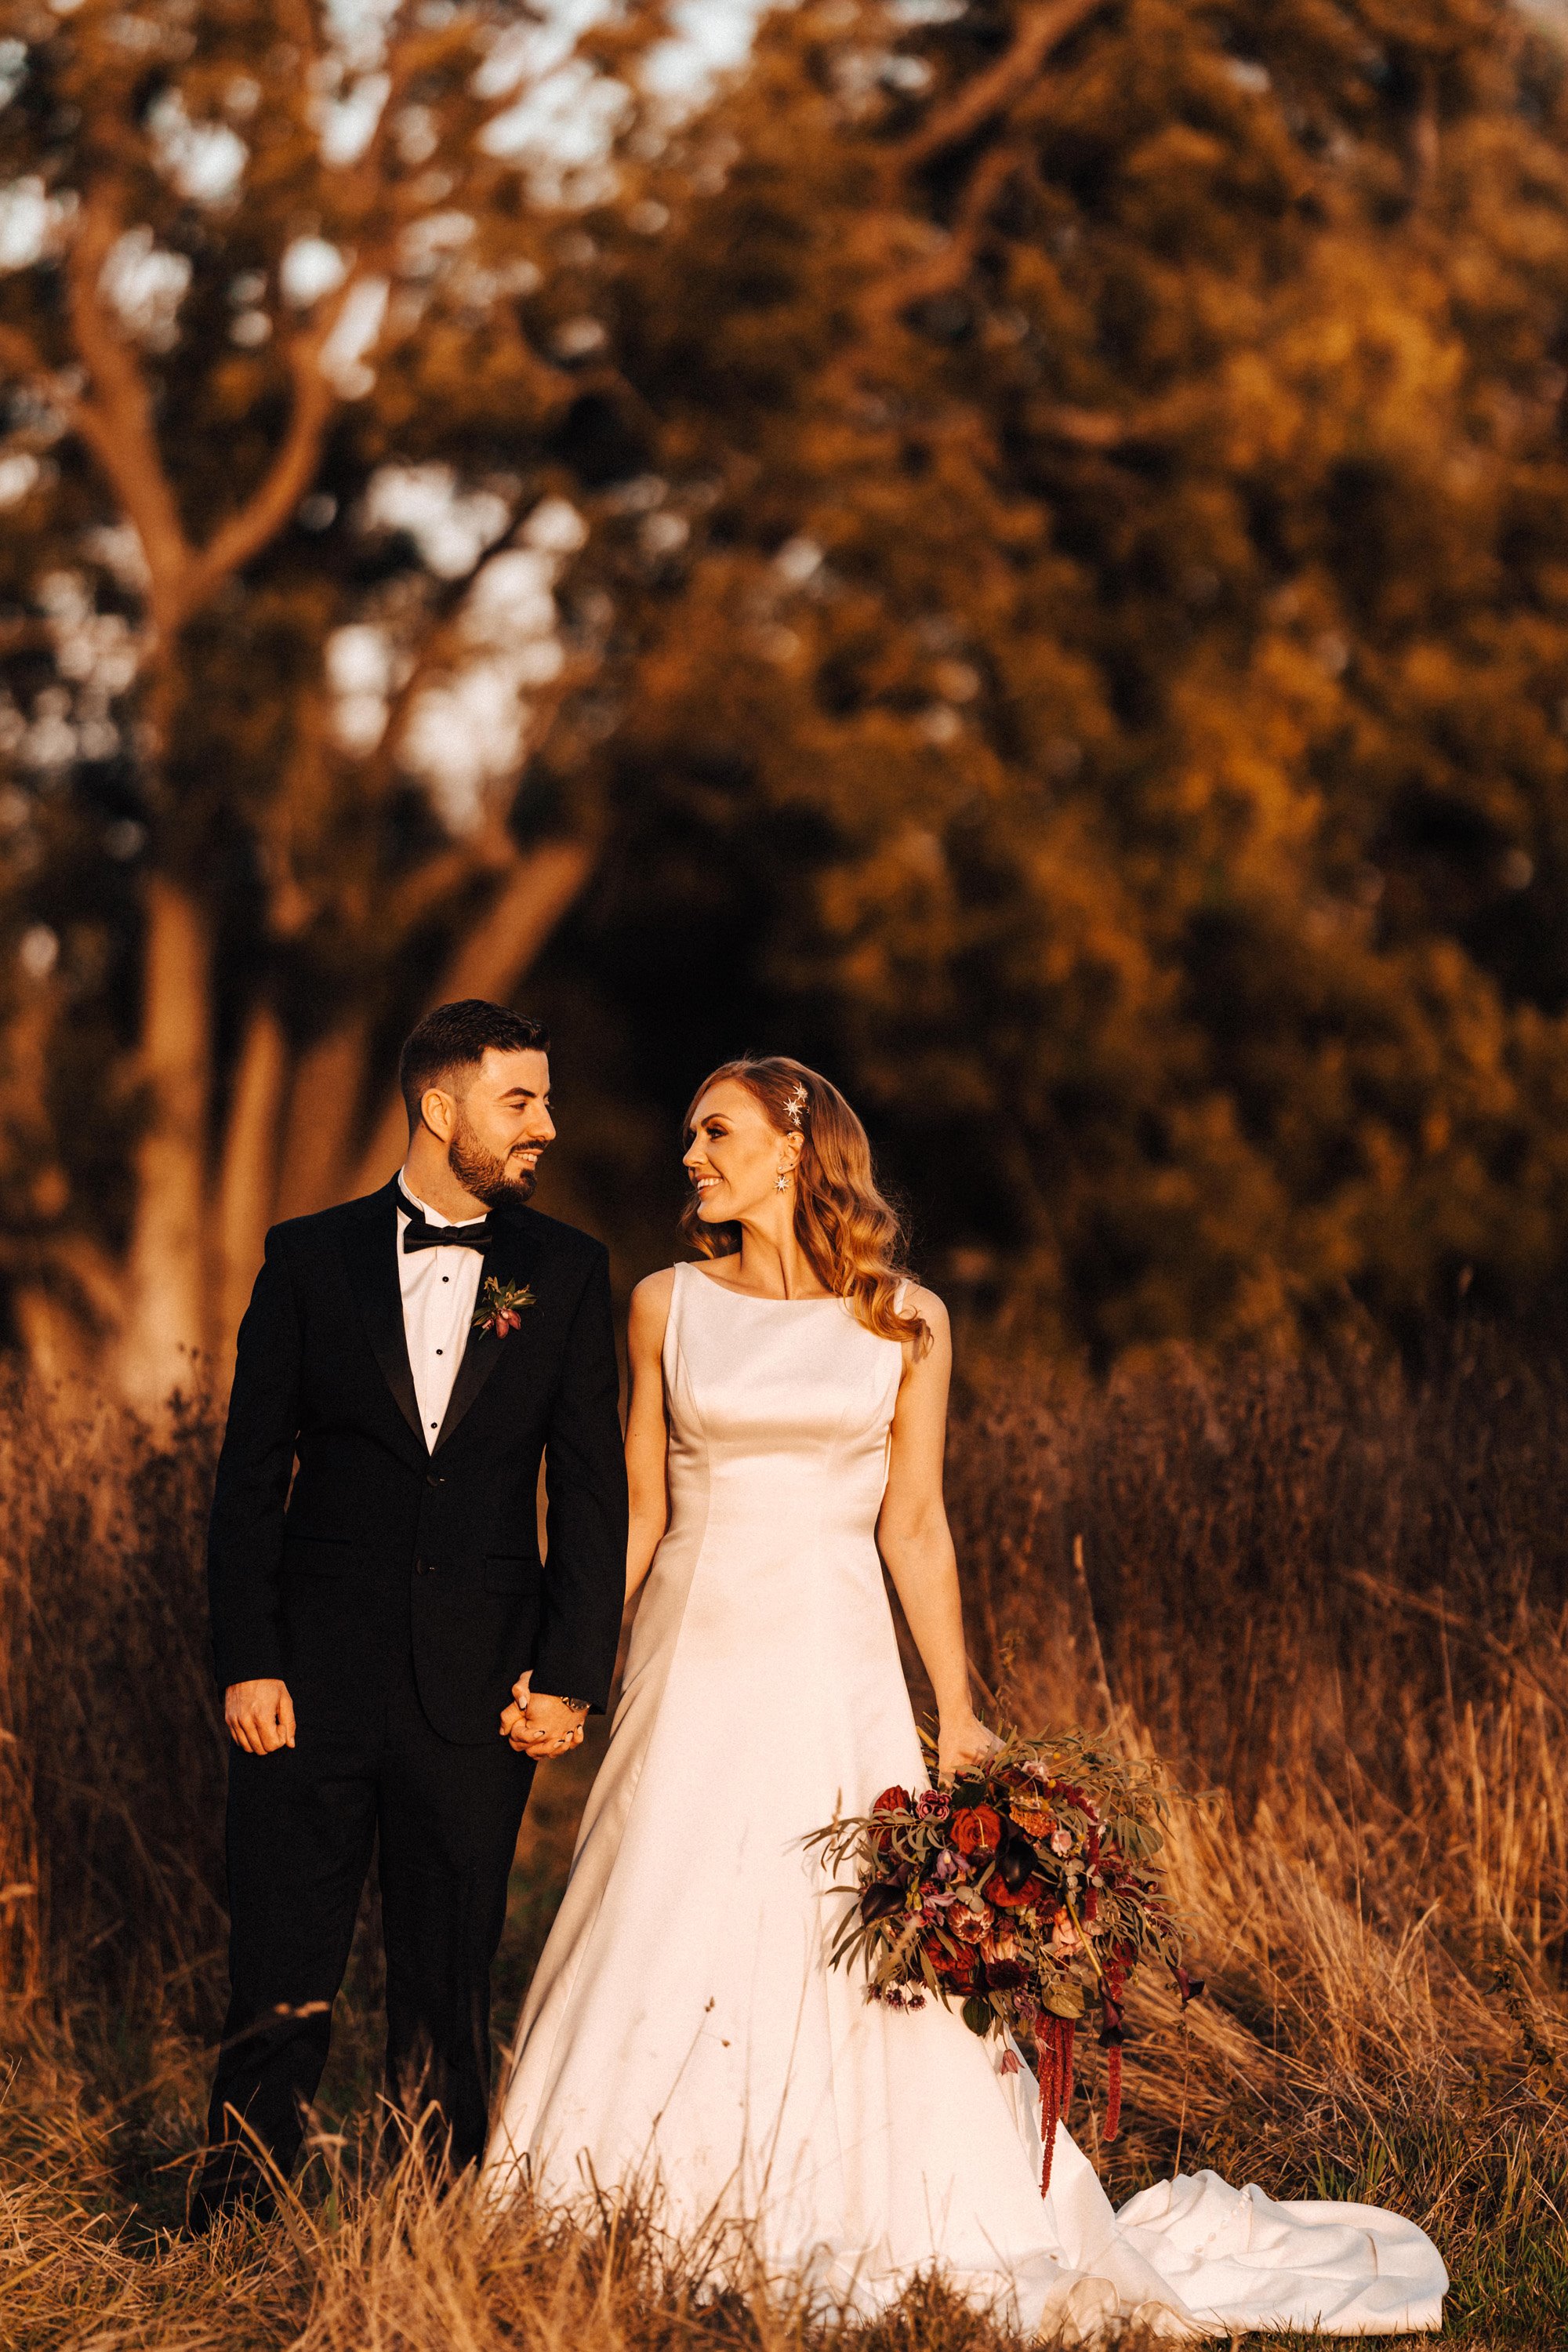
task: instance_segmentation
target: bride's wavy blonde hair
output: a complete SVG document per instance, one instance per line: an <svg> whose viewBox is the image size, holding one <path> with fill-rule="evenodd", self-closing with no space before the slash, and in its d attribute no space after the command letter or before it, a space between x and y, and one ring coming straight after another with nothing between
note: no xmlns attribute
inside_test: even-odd
<svg viewBox="0 0 1568 2352"><path fill-rule="evenodd" d="M900 1218L876 1185L869 1143L861 1122L842 1094L822 1076L788 1056L744 1056L719 1066L701 1083L688 1108L683 1131L689 1143L699 1103L712 1087L728 1079L743 1086L781 1135L801 1134L804 1146L795 1176L795 1236L825 1289L844 1299L864 1327L885 1339L914 1341L919 1354L931 1346L931 1333L921 1317L894 1306L900 1284L911 1279L903 1259L904 1237ZM702 1223L695 1193L681 1211L680 1230L696 1252L708 1258L735 1255L742 1244L739 1225Z"/></svg>

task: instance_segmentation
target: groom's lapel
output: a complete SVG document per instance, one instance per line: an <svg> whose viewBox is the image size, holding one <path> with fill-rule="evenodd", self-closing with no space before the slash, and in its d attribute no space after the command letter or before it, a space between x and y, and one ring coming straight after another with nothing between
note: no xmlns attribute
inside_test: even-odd
<svg viewBox="0 0 1568 2352"><path fill-rule="evenodd" d="M373 1352L423 1458L426 1451L406 1343L402 1297L397 1266L396 1180L366 1201L343 1233L342 1244L352 1288Z"/></svg>
<svg viewBox="0 0 1568 2352"><path fill-rule="evenodd" d="M434 1452L440 1452L471 1408L507 1349L528 1351L532 1339L531 1324L537 1310L524 1308L519 1328L500 1338L490 1328L469 1330ZM530 1283L536 1262L536 1243L523 1217L505 1210L493 1213L495 1239L484 1260L475 1312L481 1312L484 1291L493 1278L499 1287Z"/></svg>

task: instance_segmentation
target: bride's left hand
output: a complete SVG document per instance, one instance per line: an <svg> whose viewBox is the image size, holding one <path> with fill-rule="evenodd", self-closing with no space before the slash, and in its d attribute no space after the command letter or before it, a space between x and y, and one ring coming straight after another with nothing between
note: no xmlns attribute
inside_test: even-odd
<svg viewBox="0 0 1568 2352"><path fill-rule="evenodd" d="M952 1718L942 1717L939 1726L937 1769L938 1783L949 1783L963 1766L983 1763L1003 1742L972 1710Z"/></svg>

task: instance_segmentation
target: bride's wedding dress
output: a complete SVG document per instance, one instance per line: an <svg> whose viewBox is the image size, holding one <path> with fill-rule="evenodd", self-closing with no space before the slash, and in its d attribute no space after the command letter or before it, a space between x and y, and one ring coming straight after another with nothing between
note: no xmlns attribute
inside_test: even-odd
<svg viewBox="0 0 1568 2352"><path fill-rule="evenodd" d="M486 2167L488 2193L502 2200L526 2178L547 2198L656 2182L666 2225L696 2237L733 2220L775 2271L805 2275L855 2313L871 2315L931 2266L1024 2328L1094 2336L1131 2317L1176 2339L1255 2327L1361 2335L1436 2329L1447 2278L1434 2246L1409 2221L1358 2204L1280 2203L1204 2172L1146 2189L1116 2213L1070 2137L1058 2129L1049 2198L1040 2199L1041 2147L1032 2077L998 2072L997 2052L938 2002L910 2012L868 2003L857 1976L826 1966L831 1931L843 1908L802 1837L842 1809L862 1812L888 1783L921 1784L924 1769L874 1540L902 1356L833 1300L768 1301L729 1290L689 1265L677 1267L664 1350L671 1517L642 1597L608 1754L588 1801L570 1882L520 2022L512 2072Z"/></svg>

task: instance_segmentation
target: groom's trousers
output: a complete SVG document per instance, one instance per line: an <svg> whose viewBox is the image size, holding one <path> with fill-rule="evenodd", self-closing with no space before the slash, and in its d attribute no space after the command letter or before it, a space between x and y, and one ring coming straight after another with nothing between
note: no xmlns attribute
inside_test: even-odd
<svg viewBox="0 0 1568 2352"><path fill-rule="evenodd" d="M381 1661L366 1675L345 1671L337 1689L295 1689L297 1745L261 1758L231 1748L226 1822L231 1997L209 2115L209 2147L195 2200L199 2218L238 2200L268 2200L265 2170L256 2162L256 2142L285 2178L293 2164L329 2052L332 2008L344 1971L373 1850L377 1844L386 1973L387 2094L392 2107L426 2134L439 2161L458 2168L479 2158L487 2126L490 2074L489 1972L504 1921L509 1874L534 1766L499 1736L486 1748L445 1741L427 1724L407 1659Z"/></svg>

